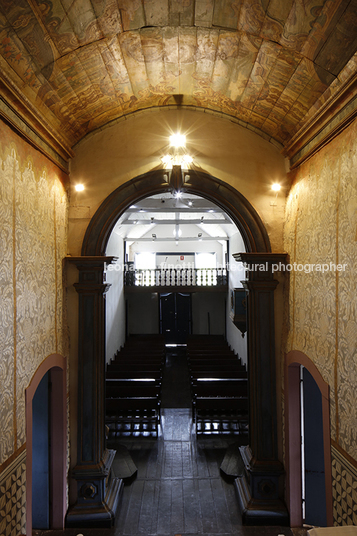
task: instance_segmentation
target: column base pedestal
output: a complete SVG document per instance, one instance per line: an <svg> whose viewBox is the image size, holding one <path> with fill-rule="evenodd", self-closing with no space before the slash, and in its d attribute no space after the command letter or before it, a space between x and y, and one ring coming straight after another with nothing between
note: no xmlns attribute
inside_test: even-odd
<svg viewBox="0 0 357 536"><path fill-rule="evenodd" d="M244 469L244 473L235 479L235 488L242 517L242 521L244 525L255 525L260 526L264 525L275 526L289 526L289 514L284 503L279 497L279 480L283 473L283 470L280 462L258 464L253 460L251 451L249 446L244 447L240 447L239 451Z"/></svg>
<svg viewBox="0 0 357 536"><path fill-rule="evenodd" d="M289 526L289 515L285 505L280 499L271 499L267 500L261 499L254 499L251 495L249 486L244 475L235 479L235 483L234 483L242 519L243 525L258 526L266 525L267 526Z"/></svg>
<svg viewBox="0 0 357 536"><path fill-rule="evenodd" d="M72 472L72 476L77 482L77 503L69 508L66 518L66 527L89 528L110 528L114 526L116 512L124 485L122 479L115 476L111 468L116 452L115 450L110 449L106 449L103 454L101 465L90 468L75 467Z"/></svg>
<svg viewBox="0 0 357 536"><path fill-rule="evenodd" d="M119 478L113 477L108 487L104 502L100 504L77 504L72 507L70 507L66 517L66 528L110 528L114 526L116 512L118 507L121 495L124 487L123 480Z"/></svg>

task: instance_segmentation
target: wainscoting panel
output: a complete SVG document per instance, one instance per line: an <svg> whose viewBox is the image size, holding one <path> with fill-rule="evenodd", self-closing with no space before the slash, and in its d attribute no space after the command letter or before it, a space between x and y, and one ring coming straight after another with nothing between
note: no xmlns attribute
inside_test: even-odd
<svg viewBox="0 0 357 536"><path fill-rule="evenodd" d="M334 512L334 521L335 525L357 525L357 468L348 461L333 445L331 449L332 461L332 480L333 490Z"/></svg>
<svg viewBox="0 0 357 536"><path fill-rule="evenodd" d="M20 534L25 534L26 528L26 449L0 474L0 536L17 536Z"/></svg>

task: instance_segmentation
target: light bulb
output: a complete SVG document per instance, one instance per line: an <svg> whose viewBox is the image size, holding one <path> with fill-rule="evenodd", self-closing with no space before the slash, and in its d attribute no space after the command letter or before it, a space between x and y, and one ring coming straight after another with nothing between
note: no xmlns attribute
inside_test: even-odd
<svg viewBox="0 0 357 536"><path fill-rule="evenodd" d="M171 135L169 139L170 141L170 145L177 148L180 147L185 147L186 143L186 136L178 133Z"/></svg>

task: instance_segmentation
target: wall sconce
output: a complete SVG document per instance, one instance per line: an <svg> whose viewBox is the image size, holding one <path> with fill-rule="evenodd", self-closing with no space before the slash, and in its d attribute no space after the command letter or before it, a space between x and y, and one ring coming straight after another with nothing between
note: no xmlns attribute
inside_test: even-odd
<svg viewBox="0 0 357 536"><path fill-rule="evenodd" d="M278 183L273 183L271 186L272 191L275 192L276 192L275 198L274 200L270 202L270 206L277 206L276 200L279 192L281 189L281 185Z"/></svg>

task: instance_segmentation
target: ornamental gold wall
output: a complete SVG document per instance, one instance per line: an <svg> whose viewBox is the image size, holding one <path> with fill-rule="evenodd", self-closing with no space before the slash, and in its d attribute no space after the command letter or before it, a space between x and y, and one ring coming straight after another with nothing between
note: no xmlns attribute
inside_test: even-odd
<svg viewBox="0 0 357 536"><path fill-rule="evenodd" d="M290 273L289 329L286 350L301 350L315 363L323 377L330 387L331 419L331 434L336 446L353 460L357 460L357 411L356 398L357 376L357 167L357 122L354 122L336 138L292 174L293 183L287 199L284 232L284 247L290 256L290 263L313 264L346 264L344 271L316 271L316 267L309 273L295 270Z"/></svg>
<svg viewBox="0 0 357 536"><path fill-rule="evenodd" d="M25 491L24 487L15 490L16 498L11 498L11 487L2 486L2 475L13 466L13 475L18 473L17 459L22 465L26 439L25 420L25 391L38 367L47 356L53 353L68 355L62 279L62 263L67 247L67 223L68 201L65 185L66 175L40 153L29 145L4 124L0 122L0 285L1 292L0 323L0 383L1 387L0 396L0 534L15 534L24 528L24 512L12 512L11 505L24 501L20 497Z"/></svg>

